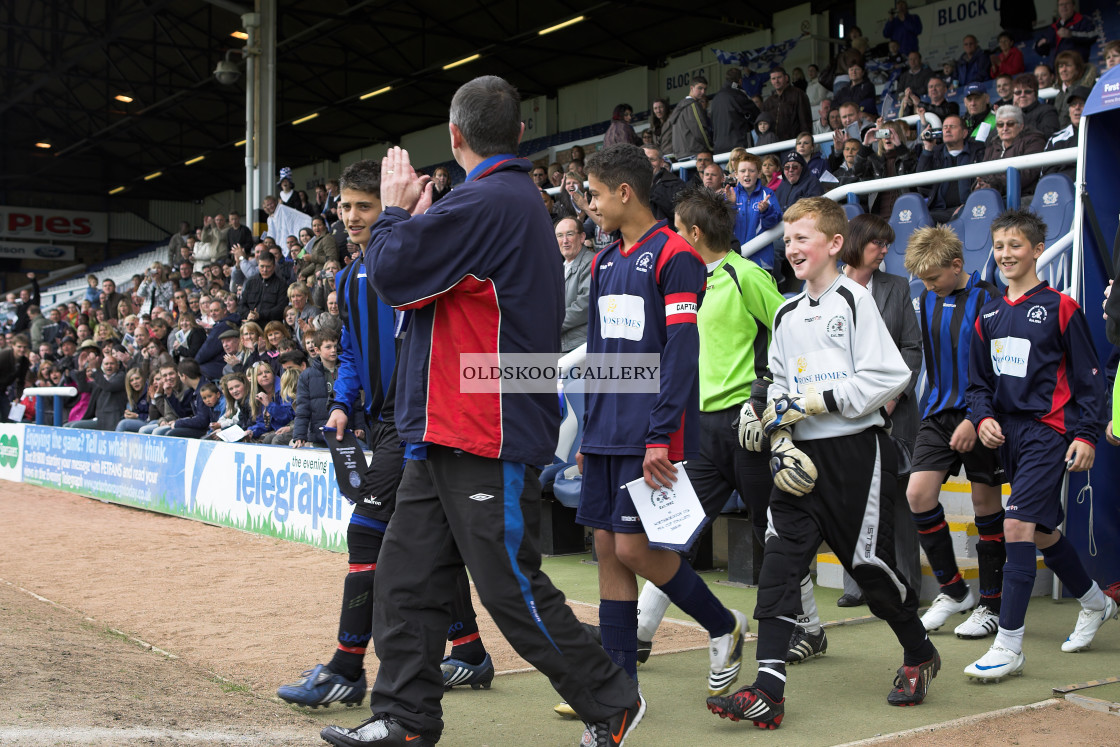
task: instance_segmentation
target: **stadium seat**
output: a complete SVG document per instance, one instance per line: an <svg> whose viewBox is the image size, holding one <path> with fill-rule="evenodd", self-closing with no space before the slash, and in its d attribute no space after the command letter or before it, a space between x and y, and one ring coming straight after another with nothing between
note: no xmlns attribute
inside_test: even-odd
<svg viewBox="0 0 1120 747"><path fill-rule="evenodd" d="M858 215L864 214L865 211L859 203L853 203L845 202L843 205L844 212L849 220Z"/></svg>
<svg viewBox="0 0 1120 747"><path fill-rule="evenodd" d="M1044 220L1047 226L1045 241L1047 249L1072 230L1075 204L1075 195L1073 181L1065 174L1056 173L1045 175L1039 181L1029 208ZM1051 262L1042 272L1043 277L1055 288L1065 286L1065 278L1069 265L1069 249L1061 257Z"/></svg>
<svg viewBox="0 0 1120 747"><path fill-rule="evenodd" d="M903 260L910 235L916 230L933 224L928 212L925 200L919 193L905 193L898 198L894 204L889 222L895 234L895 240L887 254L883 264L883 271L903 277L910 277L904 267Z"/></svg>
<svg viewBox="0 0 1120 747"><path fill-rule="evenodd" d="M994 266L991 260L991 246L990 225L1004 209L1003 199L996 189L986 188L972 191L956 219L949 224L960 238L963 244L965 271L969 273L979 270L984 278L990 280L994 271Z"/></svg>

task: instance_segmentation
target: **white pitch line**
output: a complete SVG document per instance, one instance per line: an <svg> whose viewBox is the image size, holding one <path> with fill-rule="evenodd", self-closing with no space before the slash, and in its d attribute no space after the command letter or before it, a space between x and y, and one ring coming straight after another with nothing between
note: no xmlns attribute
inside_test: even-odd
<svg viewBox="0 0 1120 747"><path fill-rule="evenodd" d="M841 744L834 747L868 747L894 741L901 738L912 736L926 735L935 732L962 727L1006 715L1012 715L1029 711L1039 710L1057 705L1062 701L1054 698L1026 705L1019 705L993 711L967 716L944 722L932 724L889 734L878 735L873 737Z"/></svg>
<svg viewBox="0 0 1120 747"><path fill-rule="evenodd" d="M187 743L258 743L275 740L298 740L306 737L305 733L260 732L245 734L206 730L177 730L139 727L127 728L85 727L9 727L0 729L0 744L42 745L53 745L62 741L73 744L84 744L121 743L128 741L172 740L174 744Z"/></svg>
<svg viewBox="0 0 1120 747"><path fill-rule="evenodd" d="M95 619L78 611L65 606L6 580L0 579L5 584L41 602L45 603L72 614L80 616L86 621L101 624ZM178 656L122 631L114 628L106 628L109 632L121 636L145 649L158 653L170 659L178 659Z"/></svg>

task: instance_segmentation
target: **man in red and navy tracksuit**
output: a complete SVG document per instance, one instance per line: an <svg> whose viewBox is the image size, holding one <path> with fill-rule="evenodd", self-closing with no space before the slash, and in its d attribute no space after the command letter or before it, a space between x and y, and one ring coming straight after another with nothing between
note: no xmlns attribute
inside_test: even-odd
<svg viewBox="0 0 1120 747"><path fill-rule="evenodd" d="M602 741L629 732L640 702L637 686L579 623L559 592L539 569L539 465L552 462L561 417L556 392L512 393L504 382L490 393L470 393L461 386L461 354L558 356L563 308L563 280L551 223L529 174L531 162L515 157L521 132L519 93L503 79L488 75L462 85L451 102L450 127L452 152L468 179L432 206L428 177L417 177L405 152L393 147L382 163L381 197L384 211L374 226L364 260L372 286L387 304L413 312L399 363L396 397L397 429L406 443L406 466L397 494L397 508L384 537L375 584L374 641L380 664L370 701L373 717L355 729L329 726L320 735L334 745L418 746L435 744L443 730L440 701L445 687L440 669L455 578L465 563L485 607L516 651L544 674Z"/></svg>

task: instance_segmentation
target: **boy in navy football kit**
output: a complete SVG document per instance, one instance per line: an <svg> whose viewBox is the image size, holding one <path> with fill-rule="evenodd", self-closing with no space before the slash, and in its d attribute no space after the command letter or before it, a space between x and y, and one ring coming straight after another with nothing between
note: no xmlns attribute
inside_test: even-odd
<svg viewBox="0 0 1120 747"><path fill-rule="evenodd" d="M669 485L676 481L674 461L696 457L699 440L697 359L700 352L696 318L706 281L705 263L686 241L653 217L648 204L653 169L640 147L618 144L593 154L587 162L591 210L601 216L604 231L621 230L622 238L599 254L593 263L587 354L618 356L655 353L661 359L660 392L621 394L593 389L588 392L585 429L581 447L583 478L577 523L594 528L600 584L600 627L604 649L636 680L637 650L637 574L657 584L674 603L704 626L711 637L708 688L710 695L727 691L738 675L746 617L722 605L687 562L672 551L652 549L625 484L643 477L647 486Z"/></svg>
<svg viewBox="0 0 1120 747"><path fill-rule="evenodd" d="M892 525L898 457L886 431L881 408L905 389L913 375L892 340L868 290L840 273L835 262L847 235L847 220L841 207L828 198L804 198L788 208L784 216L786 255L798 279L806 281L806 291L783 304L775 316L769 359L773 380L764 416L747 427L763 427L770 436L775 487L770 500L770 520L755 613L759 626L756 658L759 666L755 682L731 695L708 698L708 708L721 717L751 721L761 728L775 729L784 719L787 651L801 608L801 580L823 538L862 589L872 612L888 623L904 650L904 662L886 699L894 706L920 705L941 663L917 615L918 596L896 569Z"/></svg>
<svg viewBox="0 0 1120 747"><path fill-rule="evenodd" d="M908 241L904 267L927 287L920 299L920 318L929 388L928 403L917 435L907 497L922 547L941 589L921 621L929 632L940 628L954 614L973 610L971 616L954 629L960 638L982 638L996 632L1000 610L1004 558L1002 488L1004 474L997 451L977 443L975 425L968 419L967 388L970 350L981 308L999 294L994 285L980 279L979 271L970 275L963 271L962 243L953 230L942 225L917 230ZM978 529L979 603L959 572L948 524L939 499L941 484L963 466L971 484L975 523Z"/></svg>
<svg viewBox="0 0 1120 747"><path fill-rule="evenodd" d="M1034 264L1045 248L1046 225L1029 210L1007 210L992 223L993 251L997 265L1007 279L1007 294L983 306L970 356L969 404L980 442L990 448L998 448L1012 488L1004 523L1006 548L1001 609L996 639L988 652L964 670L967 676L987 682L1022 673L1025 661L1022 649L1025 615L1036 575L1036 547L1047 565L1082 606L1076 626L1061 648L1068 653L1087 649L1104 621L1117 616L1117 602L1089 577L1071 542L1057 530L1063 518L1060 494L1065 471L1090 470L1106 420L1103 376L1083 312L1074 299L1056 291L1037 277Z"/></svg>
<svg viewBox="0 0 1120 747"><path fill-rule="evenodd" d="M376 567L384 533L395 507L395 495L401 476L403 449L394 421L397 352L405 316L378 299L368 283L364 262L356 260L339 273L336 284L343 323L333 401L327 423L340 442L356 407L364 406L369 430L366 441L372 450L372 461L364 476L363 487L370 495L355 505L347 530L348 570L344 583L337 647L330 662L306 671L298 682L278 688L278 696L285 701L314 708L336 702L355 706L363 701L368 686L363 665L371 635ZM451 654L441 665L446 686L466 685L489 688L494 676L493 664L480 639L467 576L464 572L458 579L452 609L454 630L447 637L454 642ZM341 196L338 208L351 240L364 250L370 238L370 229L380 214L380 163L367 160L349 165L340 176Z"/></svg>

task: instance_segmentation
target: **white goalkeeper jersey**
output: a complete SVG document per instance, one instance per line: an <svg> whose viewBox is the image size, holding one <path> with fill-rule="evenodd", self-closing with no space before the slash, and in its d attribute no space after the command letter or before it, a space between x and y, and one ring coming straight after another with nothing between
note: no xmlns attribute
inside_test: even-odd
<svg viewBox="0 0 1120 747"><path fill-rule="evenodd" d="M768 393L771 399L785 392L803 395L810 386L823 395L829 411L795 423L792 434L795 441L818 439L854 434L873 426L884 426L886 421L880 409L905 390L912 374L890 336L871 294L861 285L841 274L817 300L804 292L784 303L776 313L769 353L769 365L774 379Z"/></svg>

